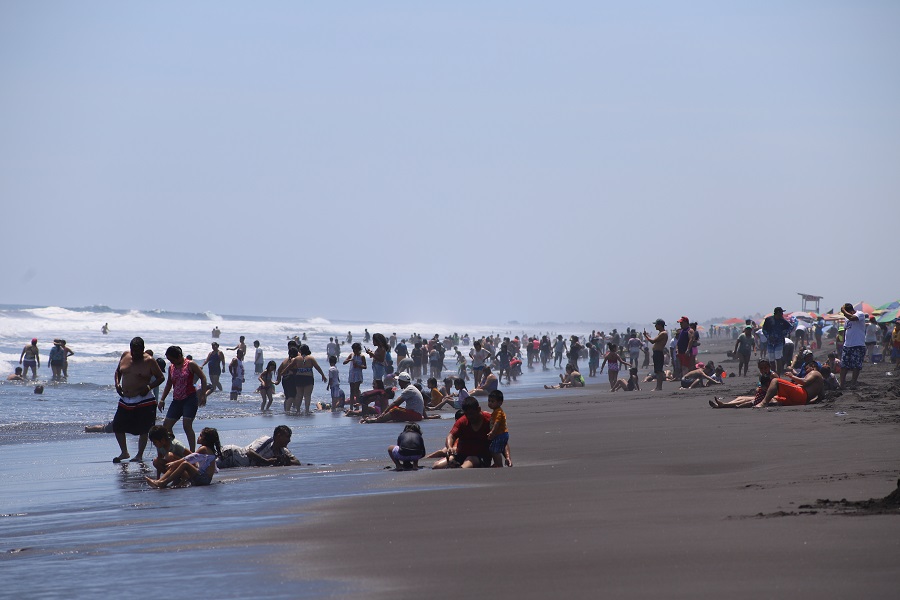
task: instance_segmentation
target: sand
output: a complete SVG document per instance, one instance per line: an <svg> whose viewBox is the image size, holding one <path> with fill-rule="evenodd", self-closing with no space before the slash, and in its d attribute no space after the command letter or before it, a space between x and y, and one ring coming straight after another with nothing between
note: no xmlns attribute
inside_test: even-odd
<svg viewBox="0 0 900 600"><path fill-rule="evenodd" d="M514 469L389 472L385 449L397 436L399 425L348 425L340 430L307 430L300 419L291 420L302 467L222 470L209 488L159 491L142 484L147 465L110 465L115 442L99 434L57 443L33 461L28 456L42 447L23 444L4 448L4 513L0 515L1 567L8 576L5 589L13 595L92 597L109 591L111 573L122 572L145 587L164 573L177 578L177 593L216 598L458 598L483 595L504 598L827 598L891 597L900 579L900 515L894 503L867 502L889 495L896 487L900 449L900 377L888 376L889 366L865 366L857 391L830 394L823 405L765 410L713 410L706 402L714 394L733 396L752 392L755 379L729 378L727 386L681 392L670 382L662 392L609 393L605 375L589 381L585 389L548 391L535 398L515 398L516 385L506 387ZM230 439L252 439L284 419L279 416L207 421ZM452 421L426 423L426 448L438 449ZM719 361L733 343L704 341L702 358Z"/></svg>
<svg viewBox="0 0 900 600"><path fill-rule="evenodd" d="M293 526L290 521L244 534L244 543L268 543L284 565L283 575L301 586L304 579L334 582L337 596L368 598L459 598L475 594L511 598L644 598L648 597L833 598L892 596L900 579L900 513L896 510L866 512L836 501L881 498L895 489L898 474L900 379L886 376L887 366L866 366L857 392L832 393L823 405L765 410L712 410L706 402L715 393L743 394L752 390L754 379L731 379L727 389L676 392L672 382L661 392L609 393L605 375L579 390L548 391L543 398L506 403L515 468L462 471L386 472L380 485L392 492L340 499L302 508L307 517ZM712 345L712 358L720 358L728 342Z"/></svg>

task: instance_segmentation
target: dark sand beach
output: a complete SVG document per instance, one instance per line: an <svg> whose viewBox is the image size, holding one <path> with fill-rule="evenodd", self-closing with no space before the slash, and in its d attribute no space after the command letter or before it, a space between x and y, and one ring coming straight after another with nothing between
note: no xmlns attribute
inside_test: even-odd
<svg viewBox="0 0 900 600"><path fill-rule="evenodd" d="M387 471L386 449L400 431L400 425L358 425L339 416L341 429L305 428L303 418L288 419L296 433L293 445L304 467L222 470L209 488L157 491L146 487L147 465L110 465L113 439L86 435L54 444L54 453L34 455L31 443L4 447L4 505L0 533L5 545L0 560L9 593L31 597L95 597L119 580L144 593L166 573L178 574L177 593L222 598L456 598L479 595L507 598L698 598L816 598L892 597L900 577L900 512L895 504L853 504L886 496L896 488L900 450L900 381L887 365L865 366L857 391L830 392L824 404L766 410L712 410L706 402L714 395L731 397L752 392L756 378L727 378L727 386L679 392L671 382L660 392L610 393L605 375L588 379L588 388L541 392L538 397L516 398L516 386L504 386L515 468L408 472ZM278 416L207 420L229 439L247 443L285 418ZM452 420L423 422L427 450L439 449ZM731 342L705 342L703 358L720 362Z"/></svg>
<svg viewBox="0 0 900 600"><path fill-rule="evenodd" d="M718 393L739 394L752 390L754 378L731 379L727 387L676 393L672 382L661 392L609 393L604 375L580 390L550 391L542 398L508 403L514 469L387 473L379 485L404 492L347 498L302 509L310 517L295 525L278 525L245 534L244 542L273 542L286 576L339 582L340 596L375 598L454 598L484 594L506 598L595 597L639 598L658 597L816 598L891 597L900 578L900 514L896 507L870 511L838 502L884 497L895 488L898 476L900 381L885 375L888 366L866 366L857 392L831 393L825 404L765 410L712 410L706 400Z"/></svg>

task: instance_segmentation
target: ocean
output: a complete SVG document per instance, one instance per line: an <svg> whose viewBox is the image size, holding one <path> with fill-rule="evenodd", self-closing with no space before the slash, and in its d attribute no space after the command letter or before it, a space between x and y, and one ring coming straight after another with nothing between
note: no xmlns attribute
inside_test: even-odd
<svg viewBox="0 0 900 600"><path fill-rule="evenodd" d="M32 598L85 597L111 592L121 573L137 578L133 585L153 585L160 573L178 579L176 593L201 592L217 599L257 595L261 581L267 582L267 596L277 598L318 598L342 593L324 582L284 580L272 562L244 560L248 550L228 544L228 534L242 528L271 526L285 516L277 510L287 501L293 507L330 498L384 491L386 447L394 442L403 424L361 425L354 419L324 411L308 416L284 414L280 389L269 413L262 413L253 370L253 340L259 340L266 360L284 360L289 337L305 334L314 357L327 369L325 349L329 336L344 341L348 331L361 343L365 330L401 337L465 334L475 337L495 333L521 336L557 332L547 327L479 324L349 322L317 318L278 318L114 309L102 305L82 308L0 306L0 375L12 374L24 346L37 337L42 359L37 382L0 382L0 548L5 594ZM305 466L285 469L234 469L221 471L207 489L150 490L142 477L151 474L152 444L145 453L146 463L111 463L119 448L112 434L84 433L85 425L106 424L115 413L114 369L133 336L143 336L147 347L161 358L169 345L177 345L200 362L209 353L213 326L221 330L220 344L230 362L240 335L245 335L248 348L244 393L235 401L229 400L230 377L222 375L224 391L213 394L194 422L195 432L207 426L218 428L222 443L244 445L285 423L293 429L291 448ZM560 371L536 368L502 389L507 396L506 412L514 419L516 399L541 394L544 384L556 382ZM187 547L172 548L167 536L187 529L194 532L207 557L228 565L229 577L221 577L221 569L200 569L182 554L199 550ZM63 338L75 354L69 358L68 380L53 383L47 357L54 338ZM422 422L428 452L441 448L453 415L446 409L441 419ZM239 506L271 502L272 510L243 515ZM592 326L560 326L559 333L587 335ZM317 380L312 401L329 399L325 385ZM129 450L134 457L138 438L129 435ZM452 352L447 355L448 374L456 369ZM185 441L180 422L174 429L177 439ZM371 371L367 369L363 390L371 386ZM341 366L345 392L348 368ZM44 394L34 394L36 384L44 385ZM265 556L270 550L260 547L252 552ZM105 322L110 333L100 333Z"/></svg>

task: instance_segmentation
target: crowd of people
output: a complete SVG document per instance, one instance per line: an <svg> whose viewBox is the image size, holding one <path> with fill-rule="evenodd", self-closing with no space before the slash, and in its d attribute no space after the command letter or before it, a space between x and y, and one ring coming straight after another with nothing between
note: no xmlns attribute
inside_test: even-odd
<svg viewBox="0 0 900 600"><path fill-rule="evenodd" d="M607 373L610 392L640 390L639 366L650 371L642 381L661 391L664 382L675 382L683 391L722 384L727 374L722 365L697 360L702 330L686 317L679 318L678 328L670 331L662 318L654 322L655 333L626 329L625 333L596 331L587 336L488 336L471 340L468 335L399 338L365 331L362 343L353 341L349 331L344 342L351 350L341 359L341 342L333 336L326 345L327 370L320 365L303 336L288 340L286 359L266 362L259 342L254 340L254 367L263 411L270 411L278 385L283 389L285 413L310 414L316 378L326 385L330 402L317 402L317 409L339 411L364 423L404 422L408 425L387 452L397 469L415 469L422 458L436 458L434 468L512 466L501 386L522 376L523 368L563 369L559 383L546 389L578 388L587 385L578 363L587 358L589 378ZM114 377L119 402L112 422L86 430L114 432L121 452L113 461L142 461L148 439L157 450L157 478L147 478L150 486L207 485L218 468L300 464L287 448L292 430L283 425L246 447L221 446L217 430L205 427L196 440L192 424L210 394L224 390L220 381L227 359L215 340L203 362L196 362L176 345L165 350L166 362L145 348L143 339L136 336L119 360ZM831 329L836 349L823 358L823 323L800 324L778 307L759 324L749 319L743 326L712 327L706 337L734 339L734 348L728 353L738 364L731 376L748 377L750 359L757 354L758 385L755 395L725 400L717 396L708 402L715 409L809 404L821 400L826 390L855 386L866 357L876 362L887 353L900 366L900 320L884 325L847 303L841 309L845 324ZM419 421L438 417L443 408L457 411L444 448L426 457ZM241 335L227 369L231 378L230 397L235 400L243 391L246 340ZM9 379L35 378L41 361L36 338L20 354L21 367ZM73 354L63 339L56 339L48 359L55 381L67 378L67 358ZM127 434L139 436L137 455L132 459L127 448ZM186 444L174 440L173 427L181 420ZM338 362L348 367L347 393L342 386ZM447 354L455 358L456 366L445 376ZM491 413L481 410L478 397L486 397ZM371 389L363 390L365 372L371 372ZM163 425L156 426L157 412L164 414Z"/></svg>

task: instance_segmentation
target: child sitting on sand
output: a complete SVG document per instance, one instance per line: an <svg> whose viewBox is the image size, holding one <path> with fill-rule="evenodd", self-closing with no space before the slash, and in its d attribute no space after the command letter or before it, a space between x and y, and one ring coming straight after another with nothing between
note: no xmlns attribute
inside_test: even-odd
<svg viewBox="0 0 900 600"><path fill-rule="evenodd" d="M504 399L503 393L499 390L494 390L489 396L488 401L488 405L492 410L491 418L489 423L491 428L487 436L491 440L489 448L492 455L494 468L499 468L503 466L503 460L505 456L506 466L512 467L508 444L509 436L505 412L501 409Z"/></svg>
<svg viewBox="0 0 900 600"><path fill-rule="evenodd" d="M270 360L267 364L265 371L260 374L258 378L260 385L257 389L261 396L262 400L261 407L261 411L270 410L273 400L273 394L275 390L275 386L273 382L273 377L277 368L276 362Z"/></svg>
<svg viewBox="0 0 900 600"><path fill-rule="evenodd" d="M407 423L403 430L397 439L397 445L391 445L388 449L388 453L398 471L407 470L419 470L418 461L425 457L425 446L420 426L416 423Z"/></svg>
<svg viewBox="0 0 900 600"><path fill-rule="evenodd" d="M218 471L216 464L216 458L221 456L221 446L217 429L208 427L203 429L198 437L198 445L197 452L189 454L183 458L170 462L165 473L157 480L145 476L147 483L156 488L165 488L170 483L174 483L174 487L182 487L189 483L193 486L202 486L211 484L214 473Z"/></svg>
<svg viewBox="0 0 900 600"><path fill-rule="evenodd" d="M157 450L157 457L152 460L153 464L157 471L157 476L167 470L169 463L184 457L189 454L189 451L184 445L177 441L171 431L162 426L155 425L150 428L148 435L149 440Z"/></svg>
<svg viewBox="0 0 900 600"><path fill-rule="evenodd" d="M638 378L638 369L632 366L629 370L629 376L628 380L622 379L617 380L611 391L614 392L620 389L627 391L631 391L640 390Z"/></svg>

